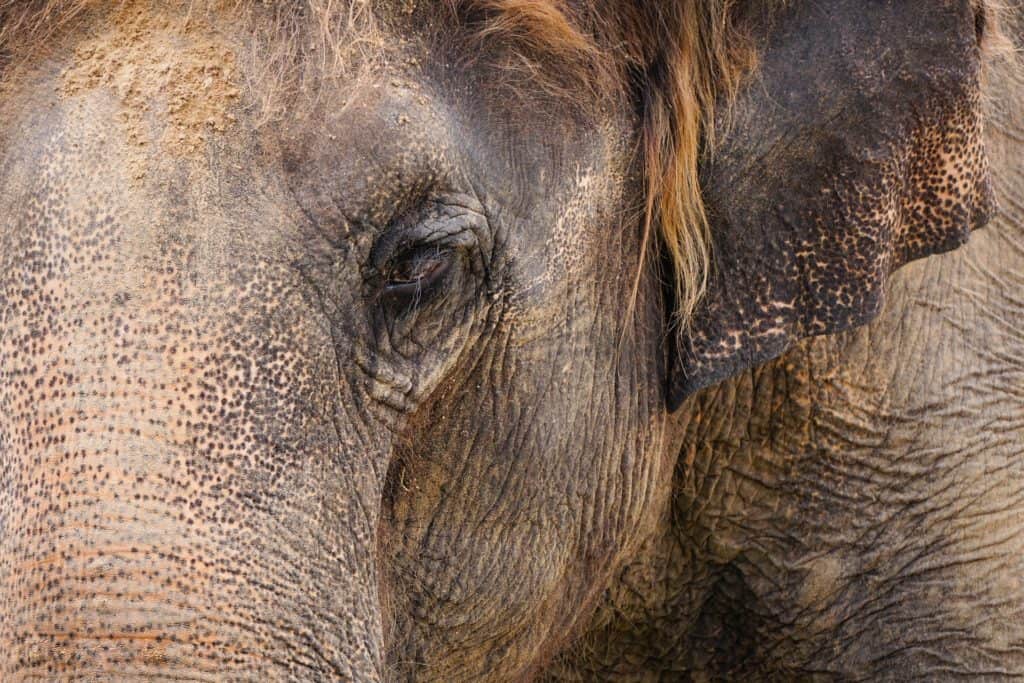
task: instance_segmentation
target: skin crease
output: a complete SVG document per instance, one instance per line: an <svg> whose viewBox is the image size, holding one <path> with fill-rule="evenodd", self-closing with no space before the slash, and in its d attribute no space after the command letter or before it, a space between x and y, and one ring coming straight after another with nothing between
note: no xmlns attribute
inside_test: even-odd
<svg viewBox="0 0 1024 683"><path fill-rule="evenodd" d="M86 21L0 93L0 622L0 679L391 680L938 678L1024 675L1018 447L1021 429L1022 265L1020 74L992 74L987 145L1004 214L959 251L913 263L891 278L880 317L863 328L803 342L783 357L700 392L669 413L662 287L646 276L626 335L621 326L640 253L633 226L641 184L632 161L635 121L628 102L613 102L591 116L563 103L510 97L487 61L446 69L431 50L429 21L415 31L401 21L370 69L317 83L318 97L293 116L259 128L237 107L238 123L175 150L167 129L181 135L154 85L152 113L120 116L139 99L104 83L61 96ZM165 11L139 3L146 31L132 56L225 50L244 66L244 41L228 23L178 35ZM382 290L407 245L430 236L439 245L411 267L452 252L441 295L427 291L415 304Z"/></svg>

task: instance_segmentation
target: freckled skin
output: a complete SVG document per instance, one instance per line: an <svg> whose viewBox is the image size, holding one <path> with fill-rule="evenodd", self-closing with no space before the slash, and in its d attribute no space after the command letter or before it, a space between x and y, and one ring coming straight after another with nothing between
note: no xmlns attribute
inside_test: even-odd
<svg viewBox="0 0 1024 683"><path fill-rule="evenodd" d="M952 677L1023 673L1020 465L1022 324L1019 147L1019 73L994 76L987 145L1006 214L959 252L914 263L891 278L881 315L866 327L800 342L803 336L863 323L891 266L943 249L990 210L975 71L950 67L925 49L954 39L908 40L905 57L929 65L924 85L905 71L906 96L862 101L825 89L820 111L800 107L800 76L779 77L783 53L765 54L766 80L740 95L734 134L705 179L719 236L774 229L737 305L716 284L707 305L721 324L692 327L690 377L730 375L671 410L682 360L667 345L665 288L645 270L632 316L625 315L641 255L635 207L642 205L633 104L622 100L586 116L566 102L512 100L490 61L453 65L400 20L380 70L317 84L317 98L259 127L234 101L207 104L221 127L170 154L159 88L145 116L105 81L60 95L74 58L74 36L3 93L0 164L0 679L367 680L632 680ZM844 27L833 76L877 84L879 63L854 48L872 16ZM243 69L245 42L226 25L202 27L201 49ZM838 189L806 222L793 219L785 200L818 190L811 181ZM821 136L762 153L751 143L772 126L776 142L799 130ZM740 325L751 369L717 353ZM757 97L781 82L793 100L783 116ZM834 127L835 111L865 114L858 127ZM789 36L760 25L767 45L783 51ZM849 229L834 245L821 230L827 219ZM723 269L743 272L743 259L723 247ZM778 357L774 325L795 348ZM949 3L947 18L967 19L966 3ZM411 272L428 284L402 289Z"/></svg>
<svg viewBox="0 0 1024 683"><path fill-rule="evenodd" d="M101 92L77 106L62 107L29 129L31 154L11 161L10 176L27 179L13 190L18 210L4 236L3 438L4 456L2 578L4 677L32 672L53 676L117 670L133 677L181 672L193 675L337 672L368 670L379 657L372 554L352 552L373 537L380 489L374 457L387 448L360 434L336 430L344 395L326 321L287 252L299 238L286 230L256 241L277 247L263 252L247 238L244 220L263 208L258 199L223 214L213 207L188 217L191 187L177 188L168 200L182 212L142 210L138 191L126 194L112 190L131 186L115 153L96 142L113 107ZM280 641L304 644L286 663L273 660Z"/></svg>

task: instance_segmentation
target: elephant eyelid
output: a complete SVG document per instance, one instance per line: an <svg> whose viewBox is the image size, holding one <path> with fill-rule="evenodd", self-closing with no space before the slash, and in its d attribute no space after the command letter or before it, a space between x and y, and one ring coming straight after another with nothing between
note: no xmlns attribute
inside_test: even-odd
<svg viewBox="0 0 1024 683"><path fill-rule="evenodd" d="M489 226L486 216L464 197L443 195L424 203L418 210L393 224L382 234L371 251L367 274L375 300L396 315L419 308L442 295L447 286L454 286L459 273L464 271L471 276L488 272L483 243L488 242Z"/></svg>
<svg viewBox="0 0 1024 683"><path fill-rule="evenodd" d="M371 269L383 271L388 263L397 255L414 247L434 244L441 245L447 244L454 248L470 248L478 241L481 234L487 226L487 220L482 209L475 206L476 202L459 195L441 195L424 202L413 211L394 221L383 231L371 250L369 260Z"/></svg>

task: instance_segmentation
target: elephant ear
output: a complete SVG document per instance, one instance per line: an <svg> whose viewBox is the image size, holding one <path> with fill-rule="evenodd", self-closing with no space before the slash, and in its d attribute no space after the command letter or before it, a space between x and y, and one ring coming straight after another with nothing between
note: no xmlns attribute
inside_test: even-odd
<svg viewBox="0 0 1024 683"><path fill-rule="evenodd" d="M679 324L668 398L673 408L695 391L777 357L802 338L839 332L869 322L881 310L887 276L907 262L954 249L993 216L994 204L981 137L979 22L974 12L984 10L964 0L871 2L860 0L819 0L787 3L774 14L761 16L754 23L759 39L760 66L739 90L729 112L716 118L718 146L704 156L700 177L712 242L712 261L706 295L687 324Z"/></svg>

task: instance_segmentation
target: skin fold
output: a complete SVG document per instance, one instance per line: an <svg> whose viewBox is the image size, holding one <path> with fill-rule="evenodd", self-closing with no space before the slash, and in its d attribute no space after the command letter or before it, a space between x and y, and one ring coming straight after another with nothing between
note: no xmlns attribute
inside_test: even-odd
<svg viewBox="0 0 1024 683"><path fill-rule="evenodd" d="M739 18L759 53L757 68L714 120L716 147L700 164L716 264L694 319L672 325L673 290L642 243L645 190L638 97L627 86L595 103L588 87L543 87L510 68L509 48L497 37L466 60L451 14L414 2L380 2L368 24L356 13L334 62L320 46L294 73L280 70L287 38L254 30L273 15L138 1L78 14L49 35L46 50L13 49L0 84L0 680L29 680L992 680L1024 676L1024 487L1019 456L1024 427L1024 74L1010 59L988 58L978 2L741 2ZM1019 38L1014 14L1002 29Z"/></svg>

